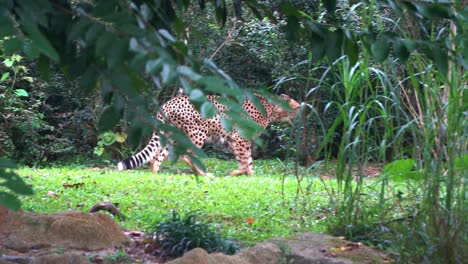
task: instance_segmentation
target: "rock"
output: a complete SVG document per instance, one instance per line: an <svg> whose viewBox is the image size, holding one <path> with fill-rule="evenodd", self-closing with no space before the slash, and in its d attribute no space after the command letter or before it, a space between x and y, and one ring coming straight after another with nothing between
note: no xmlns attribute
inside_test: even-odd
<svg viewBox="0 0 468 264"><path fill-rule="evenodd" d="M260 243L250 248L244 249L232 256L228 256L220 253L216 253L208 254L205 250L198 248L192 250L186 253L180 258L173 260L167 263L174 264L187 264L191 263L206 264L224 263L229 264L278 264L283 263L306 264L328 264L369 263L387 263L387 259L378 252L359 243L354 243L328 235L311 233L304 233L288 238L277 238L271 239L267 242Z"/></svg>
<svg viewBox="0 0 468 264"><path fill-rule="evenodd" d="M252 247L242 250L236 254L238 256L246 262L244 263L254 263L271 264L280 263L284 255L282 251L279 246L273 243L268 242L264 242L256 245Z"/></svg>
<svg viewBox="0 0 468 264"><path fill-rule="evenodd" d="M0 256L0 264L30 264L32 260L32 258L31 257L13 256Z"/></svg>
<svg viewBox="0 0 468 264"><path fill-rule="evenodd" d="M89 264L91 263L85 256L77 254L66 253L64 254L51 254L39 257L32 262L31 264L63 264L67 263L72 264Z"/></svg>
<svg viewBox="0 0 468 264"><path fill-rule="evenodd" d="M289 262L297 264L315 263L319 264L338 263L346 264L351 263L383 263L384 261L380 253L372 249L362 245L356 246L347 246L350 245L356 245L355 244L339 238L328 235L315 233L304 233L288 238L275 238L270 240L281 248Z"/></svg>
<svg viewBox="0 0 468 264"><path fill-rule="evenodd" d="M192 263L203 264L215 264L215 260L203 249L201 248L196 248L189 251L183 255L183 257L168 262L168 264L188 264Z"/></svg>
<svg viewBox="0 0 468 264"><path fill-rule="evenodd" d="M215 264L219 263L228 264L254 264L258 263L265 264L275 264L280 262L283 256L280 248L276 244L265 242L256 245L250 248L244 249L232 256L219 253L208 254L204 249L198 248L192 250L186 253L182 257L168 262L168 264L190 264L194 263L201 264Z"/></svg>
<svg viewBox="0 0 468 264"><path fill-rule="evenodd" d="M51 214L39 214L21 211L15 212L8 210L0 209L0 246L22 252L26 252L32 249L37 249L51 247L67 249L96 250L109 248L120 247L128 244L129 240L125 235L121 229L110 216L99 213L92 214L73 211L68 211Z"/></svg>

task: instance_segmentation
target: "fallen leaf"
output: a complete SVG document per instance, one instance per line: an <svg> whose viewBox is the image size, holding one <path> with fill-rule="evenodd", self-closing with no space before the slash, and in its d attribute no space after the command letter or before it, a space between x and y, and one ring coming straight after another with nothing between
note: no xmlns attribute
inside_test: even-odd
<svg viewBox="0 0 468 264"><path fill-rule="evenodd" d="M78 188L84 186L84 183L82 182L78 183L70 184L64 183L61 185L65 188Z"/></svg>
<svg viewBox="0 0 468 264"><path fill-rule="evenodd" d="M47 194L47 196L52 197L58 197L60 196L56 193L51 191L48 191Z"/></svg>

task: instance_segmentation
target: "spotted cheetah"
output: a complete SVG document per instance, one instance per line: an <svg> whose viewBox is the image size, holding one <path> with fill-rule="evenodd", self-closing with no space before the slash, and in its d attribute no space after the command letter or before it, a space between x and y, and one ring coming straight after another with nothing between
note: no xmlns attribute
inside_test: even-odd
<svg viewBox="0 0 468 264"><path fill-rule="evenodd" d="M231 172L230 175L234 176L243 174L250 175L254 173L252 161L251 146L251 141L242 138L236 129L226 132L221 123L221 117L227 107L216 100L219 96L211 95L207 96L208 100L218 109L218 114L211 118L207 119L203 119L201 115L195 108L186 95L182 95L173 98L163 104L157 118L164 122L168 121L173 125L177 127L187 135L196 147L200 148L206 143L217 141L224 142L232 149L239 165L238 169ZM243 107L253 120L258 123L261 127L266 128L270 123L277 122L287 122L291 123L293 119L297 114L300 104L286 95L283 94L278 97L288 103L292 110L288 111L274 104L268 102L263 96L257 95L256 96L263 106L266 114L264 117L251 100L246 98L243 103ZM162 161L168 157L169 152L167 146L162 146L160 139L157 133L153 133L152 137L148 145L137 154L118 163L117 170L132 169L145 163L150 162L151 171L158 172ZM194 165L189 157L185 155L181 157L198 175L206 175L204 171Z"/></svg>

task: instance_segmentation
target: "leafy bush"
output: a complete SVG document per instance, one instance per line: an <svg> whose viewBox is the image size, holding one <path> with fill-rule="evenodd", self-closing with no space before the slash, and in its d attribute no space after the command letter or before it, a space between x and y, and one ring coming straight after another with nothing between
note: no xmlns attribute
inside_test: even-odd
<svg viewBox="0 0 468 264"><path fill-rule="evenodd" d="M205 222L198 220L196 214L189 214L182 216L174 210L170 219L161 223L157 226L157 230L154 234L156 241L164 252L169 255L175 257L180 256L191 249L199 247L204 249L208 252L222 252L226 254L234 254L239 248L238 244L223 238Z"/></svg>
<svg viewBox="0 0 468 264"><path fill-rule="evenodd" d="M90 153L95 144L97 136L94 121L94 113L99 106L94 100L90 100L90 95L85 95L76 89L76 83L65 79L63 75L54 73L47 82L41 81L38 65L25 58L20 54L5 55L0 53L0 156L10 158L29 165L35 165L56 160L62 160L78 153ZM3 42L0 39L0 49L1 51Z"/></svg>

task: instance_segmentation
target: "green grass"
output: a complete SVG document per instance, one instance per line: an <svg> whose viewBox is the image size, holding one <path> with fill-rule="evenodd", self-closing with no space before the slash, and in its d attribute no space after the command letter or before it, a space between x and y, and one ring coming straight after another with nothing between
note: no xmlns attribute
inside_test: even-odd
<svg viewBox="0 0 468 264"><path fill-rule="evenodd" d="M213 173L215 177L194 177L186 165L180 162L174 165L164 163L160 174L151 173L147 167L137 170L119 172L111 168L97 169L81 167L21 168L17 172L29 184L33 186L35 195L21 198L24 210L42 213L48 213L66 210L76 210L87 211L97 202L108 201L116 203L126 219L115 219L126 229L153 231L158 223L169 218L173 209L182 214L192 212L215 226L224 235L247 244L263 240L270 237L285 236L300 232L324 232L327 226L322 217L330 200L325 187L335 183L331 180L320 181L317 177L304 176L300 184L294 175L284 176L294 171L278 161L271 160L263 161L255 161L255 175L235 177L225 176L238 165L233 161L225 161L214 159L208 159L204 161L209 172ZM66 188L67 184L77 186ZM53 197L50 192L59 195ZM252 219L254 223L249 223L248 219Z"/></svg>

